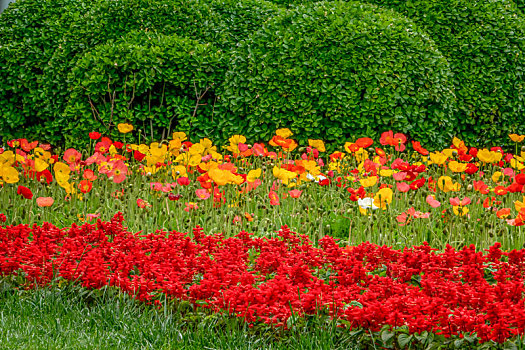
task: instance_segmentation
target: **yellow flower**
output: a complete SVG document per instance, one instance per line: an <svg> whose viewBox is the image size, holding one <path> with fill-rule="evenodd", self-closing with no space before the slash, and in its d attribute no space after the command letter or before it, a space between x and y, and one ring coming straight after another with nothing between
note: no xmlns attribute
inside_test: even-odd
<svg viewBox="0 0 525 350"><path fill-rule="evenodd" d="M262 171L259 167L258 169L252 170L249 171L247 175L247 182L253 182L262 175Z"/></svg>
<svg viewBox="0 0 525 350"><path fill-rule="evenodd" d="M284 184L288 185L290 180L296 178L297 174L294 172L289 171L285 169L275 166L274 165L273 171L273 175L277 178L281 180Z"/></svg>
<svg viewBox="0 0 525 350"><path fill-rule="evenodd" d="M230 182L229 178L228 173L232 174L228 171L217 168L212 168L208 173L208 175L213 182L220 186L225 185Z"/></svg>
<svg viewBox="0 0 525 350"><path fill-rule="evenodd" d="M197 155L201 156L204 154L205 150L204 146L203 145L199 143L195 143L188 149L189 154L193 155Z"/></svg>
<svg viewBox="0 0 525 350"><path fill-rule="evenodd" d="M381 169L379 172L380 176L384 177L388 177L392 176L392 175L394 171L391 169Z"/></svg>
<svg viewBox="0 0 525 350"><path fill-rule="evenodd" d="M4 167L0 167L0 176L5 182L10 184L17 183L19 180L19 174L17 170L14 167L10 166L2 166Z"/></svg>
<svg viewBox="0 0 525 350"><path fill-rule="evenodd" d="M456 216L463 216L467 215L469 211L468 207L464 206L453 206L453 211ZM459 210L461 207L461 213Z"/></svg>
<svg viewBox="0 0 525 350"><path fill-rule="evenodd" d="M517 159L512 158L510 161L510 164L512 168L519 170L521 170L525 168L525 165Z"/></svg>
<svg viewBox="0 0 525 350"><path fill-rule="evenodd" d="M454 146L458 149L463 150L466 152L468 149L463 141L456 137L454 137L452 142Z"/></svg>
<svg viewBox="0 0 525 350"><path fill-rule="evenodd" d="M524 196L522 201L515 200L514 204L516 211L520 212L522 208L525 208L525 196Z"/></svg>
<svg viewBox="0 0 525 350"><path fill-rule="evenodd" d="M293 135L293 133L287 128L283 128L276 130L276 135L280 136L281 137L286 139L287 138Z"/></svg>
<svg viewBox="0 0 525 350"><path fill-rule="evenodd" d="M445 192L459 191L460 187L461 189L461 184L459 183L454 183L452 179L448 176L441 176L438 180L437 182L440 189Z"/></svg>
<svg viewBox="0 0 525 350"><path fill-rule="evenodd" d="M133 125L125 123L121 123L117 125L119 132L124 134L133 131L134 128Z"/></svg>
<svg viewBox="0 0 525 350"><path fill-rule="evenodd" d="M431 162L434 164L443 165L446 161L448 158L448 156L443 153L439 152L433 152L429 154Z"/></svg>
<svg viewBox="0 0 525 350"><path fill-rule="evenodd" d="M388 204L390 204L392 201L393 192L391 188L386 187L379 190L374 197L374 199L373 204L376 206L385 210Z"/></svg>
<svg viewBox="0 0 525 350"><path fill-rule="evenodd" d="M498 162L501 160L502 156L501 152L491 151L487 149L482 149L478 151L477 155L478 159L485 163L493 163Z"/></svg>
<svg viewBox="0 0 525 350"><path fill-rule="evenodd" d="M320 152L324 152L326 151L324 142L321 140L315 140L309 139L308 142L309 146L315 148Z"/></svg>
<svg viewBox="0 0 525 350"><path fill-rule="evenodd" d="M230 144L226 149L233 153L238 154L240 153L238 146L239 143L246 143L246 139L245 136L239 135L233 135L233 136L229 138Z"/></svg>
<svg viewBox="0 0 525 350"><path fill-rule="evenodd" d="M454 160L455 161L450 161L448 164L449 169L454 172L460 173L465 171L467 168L467 164L463 163L460 163Z"/></svg>
<svg viewBox="0 0 525 350"><path fill-rule="evenodd" d="M361 185L364 187L369 187L373 186L377 183L378 179L378 177L376 176L369 176L371 177L361 179L359 180Z"/></svg>
<svg viewBox="0 0 525 350"><path fill-rule="evenodd" d="M186 140L187 138L187 137L186 133L182 132L175 132L172 134L172 138L175 140L178 140L182 142Z"/></svg>
<svg viewBox="0 0 525 350"><path fill-rule="evenodd" d="M509 136L512 141L518 143L522 142L525 139L525 135L510 134Z"/></svg>
<svg viewBox="0 0 525 350"><path fill-rule="evenodd" d="M203 138L205 139L200 140L199 144L203 146L204 150L203 155L207 155L209 154L216 153L217 147L215 146L213 146L212 141L207 138Z"/></svg>
<svg viewBox="0 0 525 350"><path fill-rule="evenodd" d="M497 171L493 173L492 177L491 177L493 182L498 183L501 177L502 175L503 177L503 173L499 171Z"/></svg>
<svg viewBox="0 0 525 350"><path fill-rule="evenodd" d="M361 162L362 161L369 158L369 153L365 149L361 148L353 154L355 155L357 161Z"/></svg>
<svg viewBox="0 0 525 350"><path fill-rule="evenodd" d="M37 172L41 172L43 171L49 167L49 165L47 162L40 158L36 158L35 161L35 169Z"/></svg>
<svg viewBox="0 0 525 350"><path fill-rule="evenodd" d="M187 177L187 172L186 167L181 165L177 165L172 168L172 176L174 180L176 180L180 177Z"/></svg>
<svg viewBox="0 0 525 350"><path fill-rule="evenodd" d="M10 166L14 164L15 162L15 156L13 152L11 151L6 151L1 154L0 155L0 167L6 166Z"/></svg>

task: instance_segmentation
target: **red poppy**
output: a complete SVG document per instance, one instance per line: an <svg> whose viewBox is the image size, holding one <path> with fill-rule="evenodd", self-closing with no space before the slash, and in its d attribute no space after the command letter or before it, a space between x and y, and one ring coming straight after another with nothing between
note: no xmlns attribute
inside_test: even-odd
<svg viewBox="0 0 525 350"><path fill-rule="evenodd" d="M88 180L81 180L79 184L79 188L82 193L87 193L91 191L92 187L92 182Z"/></svg>
<svg viewBox="0 0 525 350"><path fill-rule="evenodd" d="M426 156L429 154L429 151L421 146L420 142L418 141L412 141L412 143L414 150L421 154L421 155Z"/></svg>
<svg viewBox="0 0 525 350"><path fill-rule="evenodd" d="M365 138L360 138L355 141L355 144L358 146L362 148L366 148L372 145L374 141L370 138L364 137Z"/></svg>
<svg viewBox="0 0 525 350"><path fill-rule="evenodd" d="M90 132L89 135L90 139L95 140L99 139L101 136L102 135L98 132Z"/></svg>
<svg viewBox="0 0 525 350"><path fill-rule="evenodd" d="M494 193L498 195L504 195L508 193L506 192L508 192L506 187L502 186L496 186L494 189Z"/></svg>
<svg viewBox="0 0 525 350"><path fill-rule="evenodd" d="M518 184L523 185L525 185L525 174L524 174L521 173L516 175L515 180Z"/></svg>
<svg viewBox="0 0 525 350"><path fill-rule="evenodd" d="M414 190L416 190L420 188L425 184L426 180L423 176L422 178L419 179L414 181L410 184L410 188Z"/></svg>
<svg viewBox="0 0 525 350"><path fill-rule="evenodd" d="M21 195L25 198L28 199L32 199L33 195L32 191L29 188L19 185L17 190L17 194Z"/></svg>

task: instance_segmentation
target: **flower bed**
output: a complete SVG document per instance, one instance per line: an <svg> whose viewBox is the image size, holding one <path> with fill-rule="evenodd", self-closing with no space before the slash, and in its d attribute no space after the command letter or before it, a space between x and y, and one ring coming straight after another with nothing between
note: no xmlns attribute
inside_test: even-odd
<svg viewBox="0 0 525 350"><path fill-rule="evenodd" d="M198 227L190 234L159 231L153 234L132 233L122 226L123 216L119 213L111 220L60 229L48 223L32 226L24 225L0 227L0 273L4 276L13 275L24 276L29 287L34 283L42 285L58 280L75 281L89 288L101 288L107 285L114 286L147 302L160 303L159 295L191 301L195 305L242 318L251 325L259 322L286 327L298 317L324 312L337 319L342 327L380 331L383 326L408 328L410 334L430 332L447 337L459 335L482 342L490 341L501 342L523 334L525 324L524 293L525 250L502 251L498 243L485 252L476 252L474 245L457 250L449 246L441 253L426 244L400 250L369 243L340 247L332 237L321 238L318 249L305 235L298 235L286 227L281 228L276 238L258 238L242 231L234 237L226 238L221 234L207 235Z"/></svg>
<svg viewBox="0 0 525 350"><path fill-rule="evenodd" d="M191 143L185 133L175 132L171 139L147 145L125 143L126 134L133 131L133 126L121 123L122 141L111 140L97 132L89 133L93 142L81 151L72 148L56 152L48 145L23 139L8 141L6 149L0 151L0 213L4 213L8 224L41 223L46 221L65 226L98 218L109 220L116 211L123 211L131 229L152 232L157 229L186 231L199 224L209 232L222 232L230 236L243 229L269 237L278 226L286 225L299 232L307 234L315 241L328 234L354 244L367 241L401 247L421 244L424 240L439 248L448 243L458 247L472 243L485 249L499 241L504 249L521 248L525 241L525 234L519 230L525 219L524 189L525 179L523 154L505 152L502 148L480 149L468 147L456 137L448 149L431 152L400 134L385 132L378 142L368 138L360 138L345 144L344 150L329 152L322 140L310 140L303 146L293 139L289 129L279 129L269 143L248 143L243 135L234 135L222 151L207 138ZM517 146L525 136L511 135Z"/></svg>

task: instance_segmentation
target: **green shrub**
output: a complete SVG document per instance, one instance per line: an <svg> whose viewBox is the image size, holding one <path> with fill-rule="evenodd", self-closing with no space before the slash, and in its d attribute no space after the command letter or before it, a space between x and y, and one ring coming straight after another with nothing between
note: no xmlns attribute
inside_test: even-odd
<svg viewBox="0 0 525 350"><path fill-rule="evenodd" d="M168 36L174 34L196 40L203 44L208 43L227 52L279 10L278 6L264 1L242 0L218 0L209 2L193 0L97 0L86 3L81 0L19 0L3 14L0 23L0 68L0 107L5 117L0 122L1 133L7 137L21 137L30 131L35 137L55 143L64 143L65 132L75 129L77 133L86 135L89 131L102 125L92 117L84 120L91 112L91 107L82 109L90 100L80 101L82 95L75 83L83 84L78 79L79 69L78 62L86 53L98 51L98 46L115 41L133 31L160 32ZM157 124L168 127L165 121L172 116L163 115ZM192 83L185 95L195 94L195 88ZM186 122L174 120L177 126L184 127ZM69 142L77 138L68 133ZM161 92L156 90L150 93L156 96ZM157 90L163 84L151 86ZM105 86L94 90L107 89L107 81ZM202 127L209 130L209 122ZM138 115L143 115L144 111L139 109ZM85 83L93 88L92 81ZM71 71L76 67L77 71L72 75Z"/></svg>
<svg viewBox="0 0 525 350"><path fill-rule="evenodd" d="M200 44L194 40L145 32L132 32L121 40L109 42L98 46L78 60L69 77L72 91L65 114L67 120L76 120L88 124L92 130L100 130L108 134L117 123L131 121L136 127L148 132L166 127L173 130L175 120L179 130L190 132L194 130L193 123L202 126L197 135L206 131L213 132L209 118L214 101L213 87L222 77L223 53L209 44ZM75 138L84 137L75 124L69 124L66 128L68 141L73 142ZM205 107L207 113L197 113L201 106ZM118 132L113 128L114 133Z"/></svg>
<svg viewBox="0 0 525 350"><path fill-rule="evenodd" d="M412 21L389 10L382 10L373 5L337 2L321 2L311 6L299 6L274 18L242 44L234 54L220 95L225 105L244 119L243 130L246 135L267 139L277 127L290 126L298 139L319 138L329 141L341 142L351 135L376 136L382 131L392 129L408 133L415 138L434 145L442 145L449 142L456 122L453 118L454 96L450 70L446 61L430 39L419 31Z"/></svg>
<svg viewBox="0 0 525 350"><path fill-rule="evenodd" d="M454 75L454 81L458 110L455 118L459 122L456 126L457 133L471 145L494 144L509 144L508 133L513 131L525 134L525 23L523 15L518 12L512 0L492 0L488 1L470 0L423 0L417 1L395 0L369 0L371 2L391 8L414 20L426 30L449 61Z"/></svg>

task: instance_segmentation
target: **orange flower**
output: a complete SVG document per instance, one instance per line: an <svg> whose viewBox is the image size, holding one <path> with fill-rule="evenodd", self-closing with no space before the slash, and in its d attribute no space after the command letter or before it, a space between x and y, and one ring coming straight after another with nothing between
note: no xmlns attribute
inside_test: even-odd
<svg viewBox="0 0 525 350"><path fill-rule="evenodd" d="M525 139L525 135L510 134L509 136L512 141L518 143L522 142Z"/></svg>
<svg viewBox="0 0 525 350"><path fill-rule="evenodd" d="M49 207L53 205L54 201L55 200L51 197L38 197L36 200L37 205L40 207Z"/></svg>
<svg viewBox="0 0 525 350"><path fill-rule="evenodd" d="M124 134L133 131L134 128L133 125L125 123L121 123L117 125L119 132Z"/></svg>
<svg viewBox="0 0 525 350"><path fill-rule="evenodd" d="M505 218L509 216L511 212L510 208L505 208L498 210L496 213L497 217L501 219Z"/></svg>
<svg viewBox="0 0 525 350"><path fill-rule="evenodd" d="M92 182L91 182L88 180L81 180L79 184L79 188L82 193L87 193L91 191L92 187Z"/></svg>
<svg viewBox="0 0 525 350"><path fill-rule="evenodd" d="M303 191L299 190L295 189L296 190L292 190L288 191L288 192L292 198L299 198L301 196L302 192Z"/></svg>

